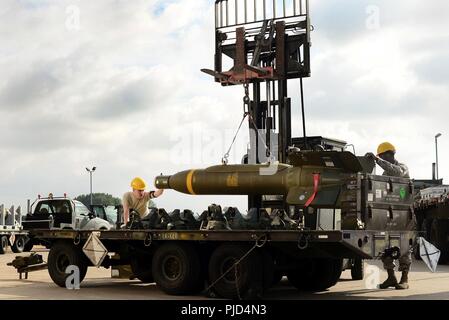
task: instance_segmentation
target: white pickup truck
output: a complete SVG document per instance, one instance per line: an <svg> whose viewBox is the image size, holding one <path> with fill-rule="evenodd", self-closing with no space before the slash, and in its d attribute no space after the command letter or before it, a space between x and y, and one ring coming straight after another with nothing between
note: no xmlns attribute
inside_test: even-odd
<svg viewBox="0 0 449 320"><path fill-rule="evenodd" d="M110 230L115 226L107 221L98 217L92 212L81 202L65 197L54 197L50 194L48 198L38 198L30 207L29 212L22 222L24 230L48 229L53 230ZM30 250L33 245L30 240L26 245L26 251Z"/></svg>

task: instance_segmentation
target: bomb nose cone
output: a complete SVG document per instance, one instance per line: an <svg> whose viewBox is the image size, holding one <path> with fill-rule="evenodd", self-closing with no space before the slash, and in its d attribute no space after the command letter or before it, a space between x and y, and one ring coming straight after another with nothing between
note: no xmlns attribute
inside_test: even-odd
<svg viewBox="0 0 449 320"><path fill-rule="evenodd" d="M193 174L195 170L189 170L187 171L183 171L170 176L159 176L155 178L155 187L158 189L171 189L175 190L179 192L190 194L194 194L193 190L192 185Z"/></svg>
<svg viewBox="0 0 449 320"><path fill-rule="evenodd" d="M154 184L157 189L169 189L170 187L169 181L171 176L167 176L161 175L162 176L157 176L155 179Z"/></svg>

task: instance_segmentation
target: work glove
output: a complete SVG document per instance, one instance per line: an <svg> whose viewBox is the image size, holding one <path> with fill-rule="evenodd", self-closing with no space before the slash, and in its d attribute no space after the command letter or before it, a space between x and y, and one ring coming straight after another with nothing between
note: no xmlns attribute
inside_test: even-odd
<svg viewBox="0 0 449 320"><path fill-rule="evenodd" d="M364 156L371 160L375 161L377 160L377 156L370 152L368 153Z"/></svg>

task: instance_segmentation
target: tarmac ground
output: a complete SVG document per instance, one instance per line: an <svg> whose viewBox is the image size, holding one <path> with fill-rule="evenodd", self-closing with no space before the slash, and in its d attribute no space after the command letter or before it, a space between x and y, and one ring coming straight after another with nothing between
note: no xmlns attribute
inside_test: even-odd
<svg viewBox="0 0 449 320"><path fill-rule="evenodd" d="M154 284L144 284L137 280L119 279L111 278L111 269L90 267L88 272L79 290L70 290L59 287L52 282L47 270L42 270L30 273L27 279L19 280L19 275L12 266L6 265L20 254L9 253L0 256L0 300L90 300L94 299L105 300L200 300L209 299L203 294L192 296L171 296L164 293ZM376 284L383 281L386 277L386 273L382 268L380 261L367 261L365 265L365 279L360 281L353 281L349 270L344 271L338 284L324 292L314 293L304 293L289 285L288 280L284 277L282 281L266 293L265 299L274 300L318 300L322 299L337 300L400 299L449 300L449 265L439 265L436 273L431 273L422 261L413 261L412 268L409 277L410 290L398 290L392 289L382 290L376 289ZM37 249L46 261L48 253L46 249ZM400 273L396 272L398 279L400 278ZM23 253L22 256L30 253Z"/></svg>

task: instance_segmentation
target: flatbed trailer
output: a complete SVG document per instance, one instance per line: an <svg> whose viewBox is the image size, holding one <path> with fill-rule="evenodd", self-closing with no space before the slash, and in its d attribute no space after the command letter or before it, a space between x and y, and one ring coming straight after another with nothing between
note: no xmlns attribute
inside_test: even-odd
<svg viewBox="0 0 449 320"><path fill-rule="evenodd" d="M408 250L415 240L415 233L411 231L389 231L343 230L321 231L291 230L240 230L236 231L214 230L124 230L106 231L32 230L30 236L50 248L48 263L49 274L55 283L62 287L66 286L66 268L71 265L75 265L80 269L80 283L92 264L83 252L83 248L93 233L108 252L117 254L121 259L112 259L108 256L102 261L101 266L108 268L114 265L131 265L134 275L144 282L156 282L157 286L168 294L179 295L200 293L205 291L224 298L254 298L260 296L283 276L287 276L291 284L300 290L321 291L333 286L337 283L342 271L342 258L376 259L381 255L385 249L395 247Z"/></svg>

